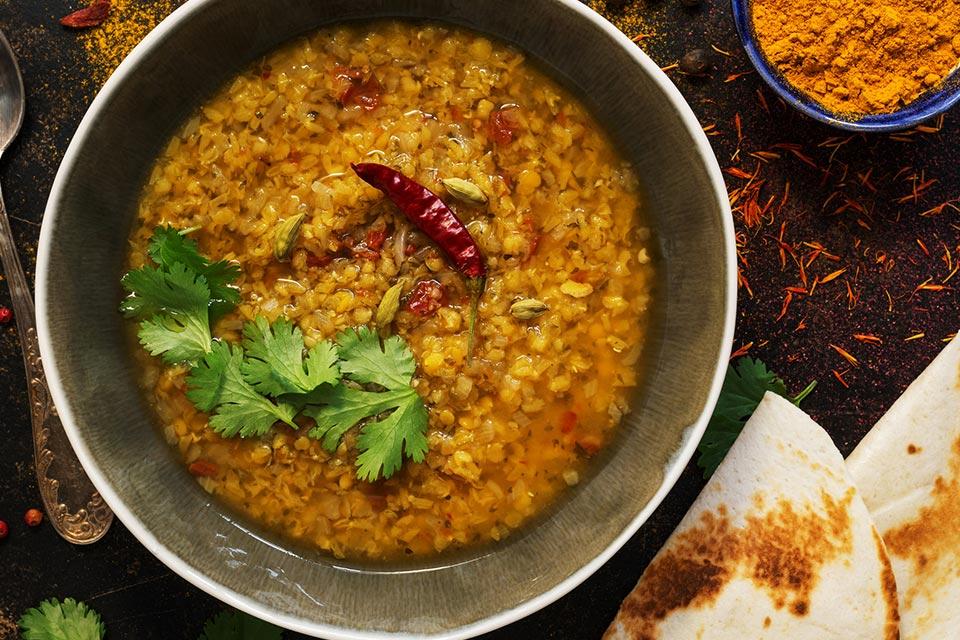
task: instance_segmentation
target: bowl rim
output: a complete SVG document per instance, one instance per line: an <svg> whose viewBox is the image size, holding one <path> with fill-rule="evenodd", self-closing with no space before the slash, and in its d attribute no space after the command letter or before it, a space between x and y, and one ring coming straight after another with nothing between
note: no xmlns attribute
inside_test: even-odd
<svg viewBox="0 0 960 640"><path fill-rule="evenodd" d="M731 0L732 13L739 38L753 67L769 87L790 106L813 119L841 130L863 133L872 132L894 132L909 129L948 110L960 100L960 81L954 86L945 86L930 93L923 92L921 96L897 110L889 113L864 115L859 120L849 120L839 117L805 95L788 82L762 52L752 29L750 4L755 0ZM946 78L949 84L954 77L960 77L960 61Z"/></svg>
<svg viewBox="0 0 960 640"><path fill-rule="evenodd" d="M718 161L698 120L678 89L660 68L634 43L602 16L577 0L549 0L599 28L628 54L662 91L693 139L696 151L702 160L721 214L722 246L725 255L724 294L725 313L716 365L702 413L685 430L682 441L670 460L657 490L645 506L603 551L552 588L516 606L470 624L427 636L344 628L278 613L269 606L240 593L193 569L159 540L133 513L114 489L106 474L95 463L89 448L81 436L66 392L59 379L55 353L47 320L51 302L44 275L49 270L53 229L65 198L65 184L97 120L127 77L137 72L141 59L172 30L207 5L224 0L189 0L176 9L144 38L121 63L93 99L68 146L56 175L44 213L38 247L35 284L39 350L46 369L49 388L69 440L89 478L120 521L142 545L172 571L213 597L235 608L293 631L334 640L366 640L430 638L440 640L468 638L492 631L521 619L551 604L578 586L601 567L636 533L675 485L698 445L719 395L733 341L737 299L734 227L726 189Z"/></svg>

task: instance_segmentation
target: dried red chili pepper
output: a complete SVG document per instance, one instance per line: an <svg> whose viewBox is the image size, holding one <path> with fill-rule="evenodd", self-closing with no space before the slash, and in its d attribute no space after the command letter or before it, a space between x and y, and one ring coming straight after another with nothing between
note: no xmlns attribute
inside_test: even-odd
<svg viewBox="0 0 960 640"><path fill-rule="evenodd" d="M110 0L99 0L93 4L73 12L60 19L60 24L66 27L79 29L98 26L104 22L108 16L111 6Z"/></svg>
<svg viewBox="0 0 960 640"><path fill-rule="evenodd" d="M442 306L445 295L443 285L435 280L420 280L414 287L407 300L406 306L412 312L422 317L427 317L432 315Z"/></svg>
<svg viewBox="0 0 960 640"><path fill-rule="evenodd" d="M397 171L384 165L373 163L351 164L358 177L382 192L425 234L445 253L450 263L462 274L467 277L472 299L469 323L470 339L469 353L472 353L479 299L485 287L487 272L485 261L479 247L464 224L448 206L433 192Z"/></svg>
<svg viewBox="0 0 960 640"><path fill-rule="evenodd" d="M512 142L516 133L521 128L521 122L519 118L519 106L510 104L512 105L506 105L492 112L488 119L488 126L489 134L495 143L502 145Z"/></svg>

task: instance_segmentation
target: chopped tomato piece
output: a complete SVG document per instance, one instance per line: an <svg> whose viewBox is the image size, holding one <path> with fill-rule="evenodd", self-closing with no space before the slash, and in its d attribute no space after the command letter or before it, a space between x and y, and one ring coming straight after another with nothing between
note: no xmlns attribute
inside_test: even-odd
<svg viewBox="0 0 960 640"><path fill-rule="evenodd" d="M380 255L378 252L367 249L359 249L354 252L355 257L367 260L376 260Z"/></svg>
<svg viewBox="0 0 960 640"><path fill-rule="evenodd" d="M578 415L572 411L566 411L561 414L559 422L561 433L568 434L576 427L578 420Z"/></svg>
<svg viewBox="0 0 960 640"><path fill-rule="evenodd" d="M524 228L525 234L529 239L527 252L523 259L524 263L535 255L539 247L542 237L542 233L537 229L533 219L528 217L523 220L522 227Z"/></svg>
<svg viewBox="0 0 960 640"><path fill-rule="evenodd" d="M203 459L198 459L189 465L188 469L190 473L198 477L215 477L219 472L219 466L216 464Z"/></svg>
<svg viewBox="0 0 960 640"><path fill-rule="evenodd" d="M516 105L507 105L492 112L489 117L488 122L489 134L496 144L502 145L509 144L514 138L521 125L519 107Z"/></svg>
<svg viewBox="0 0 960 640"><path fill-rule="evenodd" d="M520 107L514 104L508 104L490 113L490 117L487 123L491 138L498 144L508 144L513 142L513 138L520 129Z"/></svg>
<svg viewBox="0 0 960 640"><path fill-rule="evenodd" d="M387 235L386 228L375 228L371 227L368 231L365 238L365 243L368 248L374 251L379 251L383 246Z"/></svg>
<svg viewBox="0 0 960 640"><path fill-rule="evenodd" d="M407 303L407 308L412 312L422 317L427 317L432 315L442 306L444 299L444 289L442 284L434 280L421 280L415 286L409 296Z"/></svg>
<svg viewBox="0 0 960 640"><path fill-rule="evenodd" d="M343 65L336 65L334 68L334 74L335 78L358 82L362 80L365 74L363 69L358 67L351 67Z"/></svg>
<svg viewBox="0 0 960 640"><path fill-rule="evenodd" d="M587 455L594 455L601 449L601 441L599 437L587 435L577 439L576 442L577 446L581 448Z"/></svg>
<svg viewBox="0 0 960 640"><path fill-rule="evenodd" d="M371 73L365 80L351 80L350 84L340 96L339 101L342 106L355 105L366 111L372 111L378 108L381 102L382 86L375 74Z"/></svg>
<svg viewBox="0 0 960 640"><path fill-rule="evenodd" d="M331 263L333 259L329 254L317 255L311 252L308 252L306 258L306 263L308 267L322 267Z"/></svg>

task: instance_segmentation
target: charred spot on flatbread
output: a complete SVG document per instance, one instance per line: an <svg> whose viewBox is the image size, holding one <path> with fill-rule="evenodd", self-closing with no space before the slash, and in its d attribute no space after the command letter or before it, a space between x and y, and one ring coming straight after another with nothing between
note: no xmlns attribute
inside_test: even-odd
<svg viewBox="0 0 960 640"><path fill-rule="evenodd" d="M953 444L948 474L936 478L927 504L920 509L915 519L885 532L882 537L890 554L913 561L915 575L924 576L905 591L904 602L908 607L917 595L932 594L942 586L956 579L956 567L960 562L960 438Z"/></svg>
<svg viewBox="0 0 960 640"><path fill-rule="evenodd" d="M698 526L682 535L677 545L661 553L648 568L637 589L628 596L621 607L624 617L638 624L628 625L636 637L655 630L657 622L676 610L704 606L713 601L732 576L732 565L727 554L735 551L737 536L732 529L725 509L721 507L716 513L707 512L702 515Z"/></svg>
<svg viewBox="0 0 960 640"><path fill-rule="evenodd" d="M922 448L912 443L907 445L907 453L910 455L914 455L922 451Z"/></svg>
<svg viewBox="0 0 960 640"><path fill-rule="evenodd" d="M889 557L883 541L878 532L874 528L873 535L882 569L881 586L887 607L887 618L885 628L885 640L899 640L899 627L900 621L898 595L895 577Z"/></svg>
<svg viewBox="0 0 960 640"><path fill-rule="evenodd" d="M789 501L780 500L777 508L759 517L749 517L743 534L742 551L749 576L755 584L767 591L777 608L789 607L795 615L802 616L808 612L808 599L819 578L820 567L842 553L849 553L852 547L851 522L848 508L854 494L852 488L840 502L825 492L821 492L822 514L809 506L800 514Z"/></svg>
<svg viewBox="0 0 960 640"><path fill-rule="evenodd" d="M775 606L801 618L809 614L811 593L818 583L822 567L840 555L851 553L853 541L849 507L856 492L851 488L841 500L821 491L821 504L798 507L786 500L780 499L764 514L747 518L742 527L733 527L725 508L703 513L697 525L683 533L652 562L634 591L624 601L618 621L633 638L654 638L660 622L675 611L705 608L715 601L728 583L736 577L750 580L766 593Z"/></svg>

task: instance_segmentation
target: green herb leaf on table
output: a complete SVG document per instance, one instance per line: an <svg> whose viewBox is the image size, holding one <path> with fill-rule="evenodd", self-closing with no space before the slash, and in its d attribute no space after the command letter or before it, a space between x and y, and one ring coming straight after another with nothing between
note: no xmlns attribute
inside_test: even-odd
<svg viewBox="0 0 960 640"><path fill-rule="evenodd" d="M196 242L188 237L181 231L171 226L160 226L155 229L148 246L148 252L153 261L162 269L168 271L177 263L182 264L188 269L204 277L210 289L210 312L211 322L215 322L219 317L233 309L240 300L239 290L231 284L242 273L239 265L223 260L212 263L200 253Z"/></svg>
<svg viewBox="0 0 960 640"><path fill-rule="evenodd" d="M271 325L264 316L258 316L254 322L245 324L243 332L246 356L241 367L244 379L262 394L278 397L287 394L306 394L323 384L333 384L339 380L340 375L337 363L338 354L335 346L330 341L322 341L313 346L304 358L305 346L301 330L283 317Z"/></svg>
<svg viewBox="0 0 960 640"><path fill-rule="evenodd" d="M798 406L816 387L816 381L810 383L800 394L791 398L782 379L772 372L759 360L744 357L728 366L718 401L698 449L700 453L697 463L704 471L704 478L708 478L713 474L740 433L746 421L756 408L767 391L783 396Z"/></svg>
<svg viewBox="0 0 960 640"><path fill-rule="evenodd" d="M427 450L426 430L428 421L427 410L421 398L410 385L415 369L415 360L407 344L397 335L380 342L378 334L366 326L355 330L346 330L337 336L340 370L344 377L358 384L376 384L386 391L370 391L341 384L323 396L323 405L309 405L303 412L318 423L310 432L310 436L321 440L325 449L334 450L345 432L363 420L376 418L387 411L391 413L382 419L373 419L362 426L357 442L360 453L357 460L358 478L372 482L381 477L388 478L401 467L404 455L418 462L422 461Z"/></svg>
<svg viewBox="0 0 960 640"><path fill-rule="evenodd" d="M105 630L99 615L86 605L71 598L67 598L61 602L53 598L42 602L38 607L29 609L23 614L18 623L23 634L24 640L101 640L104 636Z"/></svg>
<svg viewBox="0 0 960 640"><path fill-rule="evenodd" d="M201 635L198 640L281 640L283 633L281 629L267 622L241 612L233 610L225 610L206 622Z"/></svg>
<svg viewBox="0 0 960 640"><path fill-rule="evenodd" d="M232 346L216 340L209 352L191 371L187 379L187 396L200 409L207 412L214 412L208 424L217 432L226 437L237 435L244 437L264 435L276 422L283 422L295 429L299 426L293 421L298 407L286 402L275 403L262 395L244 379L241 369L243 358L243 349L239 346Z"/></svg>
<svg viewBox="0 0 960 640"><path fill-rule="evenodd" d="M210 350L212 340L209 326L208 307L210 300L210 292L205 278L188 269L180 263L176 263L167 271L152 267L144 267L128 272L120 282L131 295L121 304L121 310L128 316L142 319L139 335L140 341L152 355L161 355L166 362L171 363L197 360Z"/></svg>

